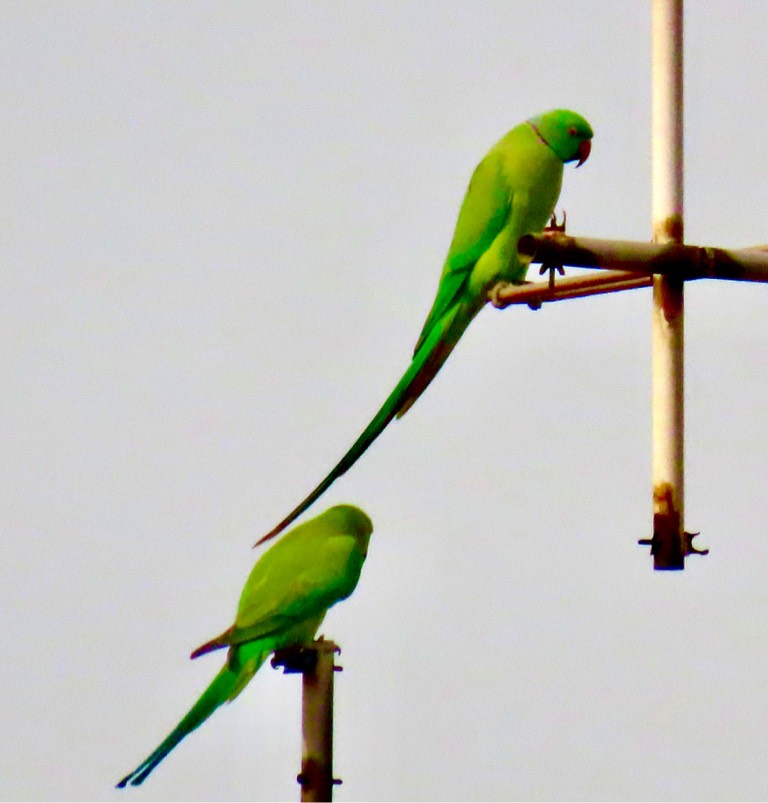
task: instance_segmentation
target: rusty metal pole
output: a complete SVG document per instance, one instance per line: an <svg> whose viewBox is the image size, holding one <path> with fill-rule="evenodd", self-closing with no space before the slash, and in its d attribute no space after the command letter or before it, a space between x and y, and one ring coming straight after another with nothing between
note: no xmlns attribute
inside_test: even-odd
<svg viewBox="0 0 768 803"><path fill-rule="evenodd" d="M684 529L684 282L658 273L653 278L653 348L652 352L653 388L652 398L653 440L653 495L654 529L652 548L655 569L683 569L687 549ZM683 215L683 0L652 0L653 82L652 122L653 238L656 243L682 243L684 238Z"/></svg>
<svg viewBox="0 0 768 803"><path fill-rule="evenodd" d="M333 752L333 702L335 665L334 658L338 648L333 642L319 641L313 644L317 658L313 671L303 673L302 736L302 760L301 773L298 779L301 786L301 801L331 801L334 782L332 766Z"/></svg>
<svg viewBox="0 0 768 803"><path fill-rule="evenodd" d="M340 651L336 643L321 638L308 645L300 645L276 650L271 662L273 668L282 668L285 674L301 673L303 678L302 723L302 753L301 770L297 777L301 790L300 801L332 801L333 786L342 782L333 778L333 707L334 673L342 668L335 665L335 654Z"/></svg>
<svg viewBox="0 0 768 803"><path fill-rule="evenodd" d="M730 249L708 246L668 244L575 237L558 234L526 234L519 240L518 253L537 262L554 263L565 266L602 269L605 280L622 271L626 276L664 274L685 280L716 279L731 281L768 282L768 246ZM510 301L529 295L528 288L540 293L548 291L548 282L535 282L494 289L492 299L504 305ZM582 282L587 286L600 274L588 273L580 276L558 279L555 284L555 292L558 287L577 289ZM616 281L624 281L620 275Z"/></svg>

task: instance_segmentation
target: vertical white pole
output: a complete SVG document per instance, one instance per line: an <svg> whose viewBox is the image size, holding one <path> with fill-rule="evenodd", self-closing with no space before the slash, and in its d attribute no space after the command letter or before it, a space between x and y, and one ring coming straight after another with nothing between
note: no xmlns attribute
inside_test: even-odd
<svg viewBox="0 0 768 803"><path fill-rule="evenodd" d="M684 373L683 282L655 274L653 281L653 488L654 530L653 547L654 569L683 569L686 546L684 530ZM683 243L683 0L652 0L653 77L653 239L660 243Z"/></svg>

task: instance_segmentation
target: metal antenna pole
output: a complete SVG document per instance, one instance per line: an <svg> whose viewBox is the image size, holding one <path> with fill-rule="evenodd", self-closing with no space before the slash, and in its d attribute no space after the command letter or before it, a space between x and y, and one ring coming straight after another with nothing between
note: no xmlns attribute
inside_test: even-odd
<svg viewBox="0 0 768 803"><path fill-rule="evenodd" d="M653 490L654 534L652 545L655 569L683 569L687 546L684 531L684 297L682 280L659 274L653 276L653 349L652 354L653 376ZM656 243L682 243L684 237L683 214L683 0L652 0L653 65L652 69L653 91L652 118L653 238Z"/></svg>
<svg viewBox="0 0 768 803"><path fill-rule="evenodd" d="M333 778L333 707L334 673L342 668L335 665L335 654L340 650L334 642L320 639L310 645L291 647L276 651L271 662L273 667L283 667L284 673L301 673L303 678L302 721L302 754L301 771L297 777L301 790L301 802L332 801L333 786L342 782Z"/></svg>
<svg viewBox="0 0 768 803"><path fill-rule="evenodd" d="M333 748L333 701L335 665L334 658L338 648L333 642L322 641L314 643L317 659L314 671L303 674L302 735L302 767L298 780L301 785L301 801L331 801L334 782L332 766Z"/></svg>

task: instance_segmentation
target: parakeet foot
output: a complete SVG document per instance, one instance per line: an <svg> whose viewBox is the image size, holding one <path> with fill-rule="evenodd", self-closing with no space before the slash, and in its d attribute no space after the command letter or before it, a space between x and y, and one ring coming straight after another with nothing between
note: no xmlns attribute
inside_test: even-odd
<svg viewBox="0 0 768 803"><path fill-rule="evenodd" d="M310 646L302 645L294 645L294 646L282 648L275 651L270 663L273 668L277 669L282 667L284 674L304 674L313 672L317 664L317 651Z"/></svg>
<svg viewBox="0 0 768 803"><path fill-rule="evenodd" d="M502 309L507 307L509 303L503 300L503 294L511 291L516 287L526 284L533 284L530 281L516 282L499 281L492 287L488 293L488 298L493 306L498 309Z"/></svg>
<svg viewBox="0 0 768 803"><path fill-rule="evenodd" d="M543 275L548 272L549 274L549 288L550 292L554 291L555 281L555 272L564 277L565 273L562 264L557 264L543 263L539 270L539 275ZM563 212L562 223L558 223L556 214L553 210L552 216L548 224L543 231L547 233L564 234L566 230L567 215L565 209Z"/></svg>

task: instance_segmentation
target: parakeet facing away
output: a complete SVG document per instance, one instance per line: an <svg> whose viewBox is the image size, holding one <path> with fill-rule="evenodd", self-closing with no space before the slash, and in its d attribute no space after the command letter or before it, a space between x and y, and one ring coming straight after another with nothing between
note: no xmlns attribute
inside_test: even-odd
<svg viewBox="0 0 768 803"><path fill-rule="evenodd" d="M369 517L360 509L345 504L331 508L319 516L296 527L261 556L252 571L242 592L234 625L217 637L192 652L191 658L225 647L229 648L226 663L196 703L176 727L149 757L117 784L120 789L128 784L139 785L182 739L201 724L223 703L234 699L245 687L269 655L277 649L312 641L328 609L351 594L357 585L373 528Z"/></svg>
<svg viewBox="0 0 768 803"><path fill-rule="evenodd" d="M552 214L560 192L564 163L578 160L577 167L589 157L593 132L586 119L573 111L557 109L532 118L512 129L493 146L474 172L461 207L452 242L444 264L436 298L416 344L411 364L371 422L341 460L309 495L258 543L275 536L306 510L333 482L353 465L394 417L401 417L428 386L474 317L486 302L493 287L499 283L519 283L524 281L528 263L520 260L516 246L523 234L540 232Z"/></svg>

